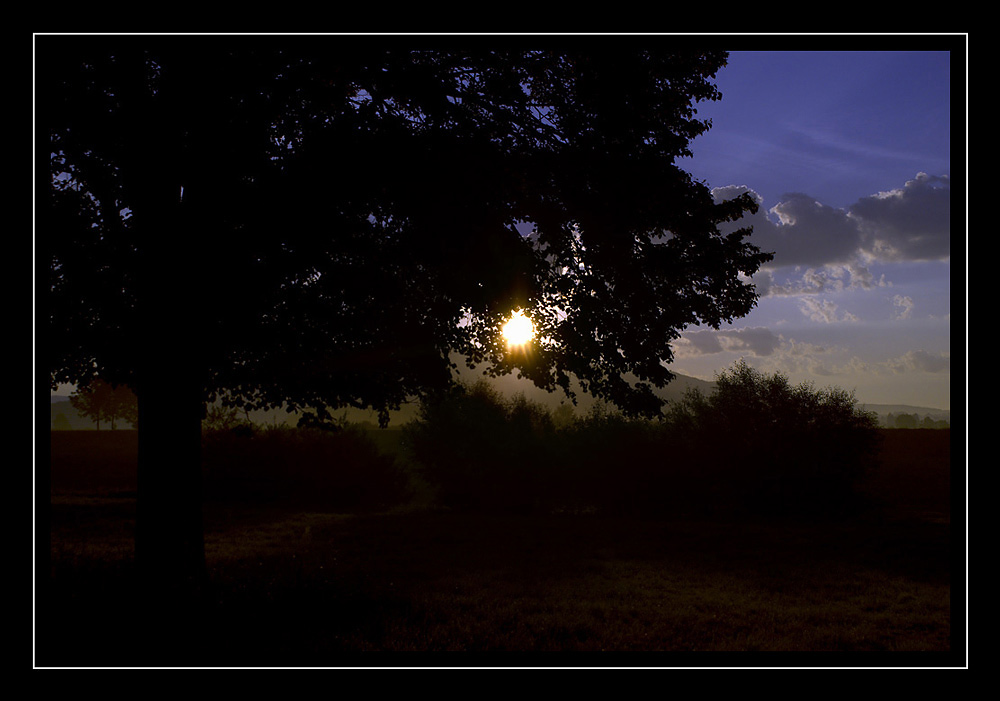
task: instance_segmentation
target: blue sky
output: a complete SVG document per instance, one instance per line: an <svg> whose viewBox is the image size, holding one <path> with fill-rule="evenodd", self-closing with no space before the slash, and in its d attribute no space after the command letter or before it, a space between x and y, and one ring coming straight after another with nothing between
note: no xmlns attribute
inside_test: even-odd
<svg viewBox="0 0 1000 701"><path fill-rule="evenodd" d="M698 117L712 119L712 129L692 142L693 156L681 165L724 199L750 189L761 203L751 241L776 254L773 262L753 278L762 295L757 308L748 316L720 330L689 328L678 344L673 370L708 380L741 357L760 370L783 372L793 380L854 390L859 401L950 409L951 373L951 55L946 51L801 52L781 51L734 51L716 81L724 97L719 102L699 103ZM964 121L964 107L956 113Z"/></svg>

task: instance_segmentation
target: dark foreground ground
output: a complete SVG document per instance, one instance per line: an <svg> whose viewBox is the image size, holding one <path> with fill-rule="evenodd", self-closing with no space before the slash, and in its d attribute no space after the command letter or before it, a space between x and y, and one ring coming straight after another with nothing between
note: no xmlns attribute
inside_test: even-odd
<svg viewBox="0 0 1000 701"><path fill-rule="evenodd" d="M952 540L948 431L888 431L883 464L866 487L882 507L840 523L733 523L614 518L593 514L479 515L440 513L416 505L386 513L332 513L275 506L206 503L206 551L213 589L199 608L136 600L131 587L134 519L134 468L128 434L95 436L96 432L54 432L50 522L48 566L38 570L35 605L35 666L352 666L483 665L604 666L797 665L954 666L964 660L964 602L952 595L964 589L964 544Z"/></svg>

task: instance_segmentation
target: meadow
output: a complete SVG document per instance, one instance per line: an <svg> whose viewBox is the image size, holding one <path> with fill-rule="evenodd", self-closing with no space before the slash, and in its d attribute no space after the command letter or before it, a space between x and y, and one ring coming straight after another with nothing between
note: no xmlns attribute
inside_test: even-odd
<svg viewBox="0 0 1000 701"><path fill-rule="evenodd" d="M35 622L36 666L268 666L327 667L381 665L701 666L807 665L946 666L953 664L964 634L963 612L952 599L962 568L951 527L951 451L949 430L885 430L875 469L860 484L865 506L839 519L728 517L725 513L647 514L588 508L484 509L442 508L409 450L411 435L402 430L343 431L338 439L285 429L272 435L206 437L205 549L212 587L205 603L183 611L137 599L133 585L136 432L127 431L51 431L50 497L39 512ZM353 464L346 471L329 469L336 456Z"/></svg>

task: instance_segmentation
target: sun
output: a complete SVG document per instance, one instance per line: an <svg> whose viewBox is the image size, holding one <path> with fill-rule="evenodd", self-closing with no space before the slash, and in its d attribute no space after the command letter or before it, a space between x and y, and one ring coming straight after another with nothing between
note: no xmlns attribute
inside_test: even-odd
<svg viewBox="0 0 1000 701"><path fill-rule="evenodd" d="M505 324L502 329L502 333L509 347L518 346L522 346L530 342L534 335L533 325L530 319L525 316L523 310L519 310L512 313L511 317Z"/></svg>

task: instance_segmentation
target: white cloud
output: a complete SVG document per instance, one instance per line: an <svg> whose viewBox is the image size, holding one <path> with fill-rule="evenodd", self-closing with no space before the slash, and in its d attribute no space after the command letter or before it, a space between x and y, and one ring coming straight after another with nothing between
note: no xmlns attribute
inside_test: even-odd
<svg viewBox="0 0 1000 701"><path fill-rule="evenodd" d="M794 296L807 294L837 293L849 289L858 289L865 290L892 285L885 280L884 274L877 280L867 267L859 264L831 265L820 268L809 268L804 271L795 268L794 274L786 277L784 283L777 283L774 270L764 270L753 278L753 282L762 296Z"/></svg>
<svg viewBox="0 0 1000 701"><path fill-rule="evenodd" d="M910 318L914 307L914 303L911 297L900 295L895 295L892 299L893 304L900 309L895 319L904 320Z"/></svg>
<svg viewBox="0 0 1000 701"><path fill-rule="evenodd" d="M829 300L823 300L812 297L803 297L800 301L800 308L804 315L814 321L824 323L853 322L858 320L856 316L848 312L843 313L838 315L838 305Z"/></svg>
<svg viewBox="0 0 1000 701"><path fill-rule="evenodd" d="M789 375L801 374L826 377L839 374L838 370L830 364L832 358L843 351L839 348L806 342L800 342L793 339L787 339L782 338L780 347L767 359L767 367L760 368L768 372L779 372Z"/></svg>
<svg viewBox="0 0 1000 701"><path fill-rule="evenodd" d="M849 275L850 282L849 286L853 288L865 290L892 285L886 281L884 273L876 280L874 275L867 266L855 263L844 266Z"/></svg>

